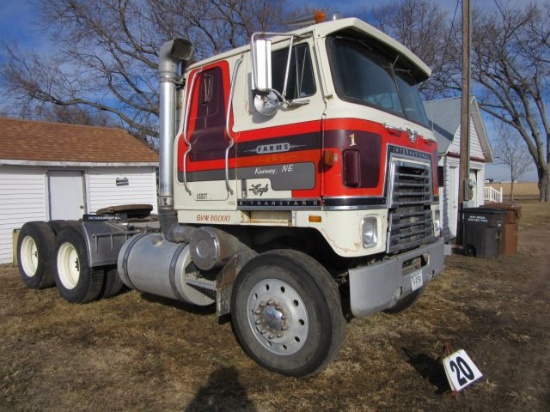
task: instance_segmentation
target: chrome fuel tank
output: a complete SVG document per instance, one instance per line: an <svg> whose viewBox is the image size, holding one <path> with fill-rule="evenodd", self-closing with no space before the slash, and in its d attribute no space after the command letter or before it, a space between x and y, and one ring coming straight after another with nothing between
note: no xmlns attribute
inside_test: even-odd
<svg viewBox="0 0 550 412"><path fill-rule="evenodd" d="M192 264L188 245L184 243L175 243L169 242L159 233L138 234L128 240L122 247L118 256L118 273L124 284L133 289L144 292L201 306L206 306L216 302L213 297L186 283L186 275L194 275L199 270Z"/></svg>

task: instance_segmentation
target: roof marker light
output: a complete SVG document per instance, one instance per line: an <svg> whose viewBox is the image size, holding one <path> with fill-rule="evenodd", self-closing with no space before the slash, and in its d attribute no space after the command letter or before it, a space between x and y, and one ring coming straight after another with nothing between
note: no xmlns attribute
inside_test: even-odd
<svg viewBox="0 0 550 412"><path fill-rule="evenodd" d="M326 15L323 11L317 10L315 11L314 12L314 19L315 23L320 23L326 21Z"/></svg>
<svg viewBox="0 0 550 412"><path fill-rule="evenodd" d="M312 14L293 20L287 23L287 25L292 26L302 26L319 23L323 22L327 20L325 12L319 10L315 10Z"/></svg>

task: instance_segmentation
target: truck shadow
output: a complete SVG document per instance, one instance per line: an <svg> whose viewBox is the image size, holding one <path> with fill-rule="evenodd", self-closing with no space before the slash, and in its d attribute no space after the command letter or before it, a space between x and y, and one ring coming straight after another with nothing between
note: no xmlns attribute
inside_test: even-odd
<svg viewBox="0 0 550 412"><path fill-rule="evenodd" d="M436 387L435 394L442 394L450 390L450 389L442 363L436 359L435 359L424 353L415 354L411 349L405 348L401 348L407 357L406 361L425 379L428 380L430 384Z"/></svg>
<svg viewBox="0 0 550 412"><path fill-rule="evenodd" d="M199 306L163 297L142 292L141 297L148 302L153 303L157 303L166 306L172 307L183 310L190 313L201 315L210 315L216 313L216 307L215 303L207 306Z"/></svg>
<svg viewBox="0 0 550 412"><path fill-rule="evenodd" d="M210 375L208 380L205 385L200 388L195 397L185 409L185 412L234 411L256 412L257 410L253 403L248 398L246 390L240 383L237 370L233 367L223 367L216 370Z"/></svg>

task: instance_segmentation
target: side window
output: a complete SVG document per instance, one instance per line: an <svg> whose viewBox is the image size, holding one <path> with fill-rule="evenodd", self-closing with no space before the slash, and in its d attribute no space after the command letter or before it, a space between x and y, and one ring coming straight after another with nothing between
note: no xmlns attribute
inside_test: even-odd
<svg viewBox="0 0 550 412"><path fill-rule="evenodd" d="M199 78L195 87L197 108L194 129L190 131L190 140L192 144L191 160L205 160L205 156L212 157L216 157L223 156L228 143L225 134L226 115L225 110L225 93L223 83L223 71L221 67L213 67L198 74Z"/></svg>
<svg viewBox="0 0 550 412"><path fill-rule="evenodd" d="M287 88L286 98L290 100L315 95L316 89L310 50L307 44L293 46ZM272 64L273 88L282 93L284 88L285 76L289 50L287 48L272 52Z"/></svg>
<svg viewBox="0 0 550 412"><path fill-rule="evenodd" d="M218 126L225 125L223 84L222 77L222 71L220 67L216 67L211 69L207 70L200 74L199 85L199 97L197 115L196 130Z"/></svg>

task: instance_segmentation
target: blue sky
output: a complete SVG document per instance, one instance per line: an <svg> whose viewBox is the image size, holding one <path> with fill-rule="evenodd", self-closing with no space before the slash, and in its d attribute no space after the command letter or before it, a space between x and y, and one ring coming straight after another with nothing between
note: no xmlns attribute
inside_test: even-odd
<svg viewBox="0 0 550 412"><path fill-rule="evenodd" d="M351 17L348 12L360 9L366 9L375 6L380 6L386 4L393 3L393 0L380 0L376 1L368 0L343 0L339 1L329 0L307 0L302 3L326 10L329 13L341 13L346 17ZM447 8L447 4L452 5L453 12L456 4L456 0L440 0L440 4ZM490 1L488 0L480 0L483 1Z"/></svg>
<svg viewBox="0 0 550 412"><path fill-rule="evenodd" d="M10 41L17 39L24 43L31 42L32 39L30 31L31 25L30 23L33 18L32 9L27 0L0 0L0 39Z"/></svg>
<svg viewBox="0 0 550 412"><path fill-rule="evenodd" d="M32 23L36 15L31 0L0 0L0 40L11 42L15 40L22 47L38 47L42 43L40 34ZM329 13L340 13L345 17L351 16L350 12L363 8L367 9L375 5L391 4L394 0L379 0L375 2L371 0L306 0L301 4L322 9ZM508 169L498 165L488 165L486 169L486 177L498 180L508 180ZM497 10L495 1L502 5L508 4L508 0L471 0L471 5L485 10ZM446 9L451 18L457 5L457 0L440 0L439 4ZM492 122L484 116L485 123L490 139L494 133L492 129ZM525 176L524 180L536 181L536 173L534 169ZM510 4L525 4L527 0L511 0ZM535 0L540 4L546 3L550 0ZM461 5L459 5L457 19L460 18ZM0 53L0 62L3 57Z"/></svg>
<svg viewBox="0 0 550 412"><path fill-rule="evenodd" d="M346 13L352 11L363 8L369 8L373 6L377 6L395 2L392 0L379 0L375 1L369 0L343 0L339 1L329 0L307 0L303 3L321 8L331 13L339 12L349 17ZM485 10L488 9L496 9L495 0L471 0L471 7L477 7ZM452 14L456 8L457 0L439 0L438 3ZM523 4L527 2L526 0L511 0L509 4ZM503 5L508 3L508 0L496 0L499 4ZM538 3L542 4L545 0L537 0ZM459 12L461 9L461 3L459 6Z"/></svg>

